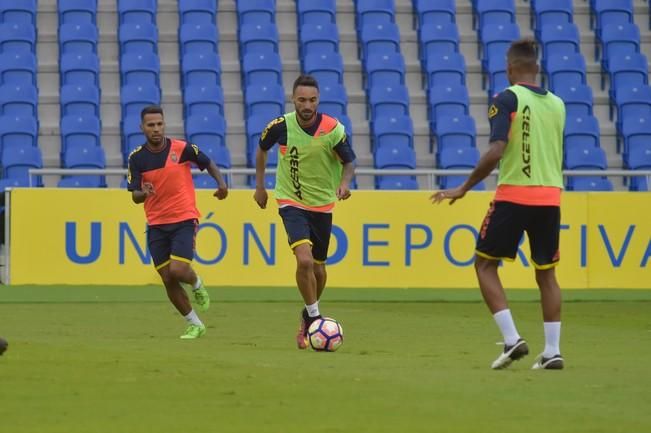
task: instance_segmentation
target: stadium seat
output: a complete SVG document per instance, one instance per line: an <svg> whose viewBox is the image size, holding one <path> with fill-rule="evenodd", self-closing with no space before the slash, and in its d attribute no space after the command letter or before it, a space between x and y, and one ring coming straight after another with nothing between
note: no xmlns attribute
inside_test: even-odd
<svg viewBox="0 0 651 433"><path fill-rule="evenodd" d="M416 154L413 148L409 146L407 142L394 142L388 141L380 145L376 146L374 153L374 167L380 169L400 169L404 168L409 169L416 169Z"/></svg>
<svg viewBox="0 0 651 433"><path fill-rule="evenodd" d="M221 85L221 59L216 53L189 53L182 58L181 65L181 87L192 86L203 86L208 87Z"/></svg>
<svg viewBox="0 0 651 433"><path fill-rule="evenodd" d="M245 90L245 117L261 114L267 116L270 120L283 114L285 107L285 96L283 88L279 85L250 85Z"/></svg>
<svg viewBox="0 0 651 433"><path fill-rule="evenodd" d="M63 154L69 149L81 148L90 145L101 146L100 138L101 132L101 124L99 118L93 116L75 115L63 116L60 122L61 144L61 153Z"/></svg>
<svg viewBox="0 0 651 433"><path fill-rule="evenodd" d="M566 153L572 149L582 149L586 147L592 147L596 148L600 147L600 132L599 123L596 117L592 116L568 118L566 120L564 135L564 148Z"/></svg>
<svg viewBox="0 0 651 433"><path fill-rule="evenodd" d="M476 16L473 16L473 29L482 29L487 26L509 24L515 24L515 7L514 0L483 0L477 2L475 10Z"/></svg>
<svg viewBox="0 0 651 433"><path fill-rule="evenodd" d="M610 88L609 93L611 100L616 100L617 89L623 87L641 87L648 84L648 62L646 57L642 54L630 54L621 56L612 56L609 60L609 68ZM602 90L605 86L605 82L602 78Z"/></svg>
<svg viewBox="0 0 651 433"><path fill-rule="evenodd" d="M409 116L409 95L406 86L394 86L392 87L372 87L369 93L369 103L370 113L369 118L373 121L381 117L399 117L405 115Z"/></svg>
<svg viewBox="0 0 651 433"><path fill-rule="evenodd" d="M222 88L216 84L212 86L186 86L183 93L184 111L186 117L192 115L210 113L217 113L224 116L224 97Z"/></svg>
<svg viewBox="0 0 651 433"><path fill-rule="evenodd" d="M201 115L195 115L187 117L185 123L185 130L188 141L196 144L201 148L205 146L213 146L217 145L226 146L225 140L226 128L225 118L216 113L208 113Z"/></svg>
<svg viewBox="0 0 651 433"><path fill-rule="evenodd" d="M59 27L59 40L60 54L73 53L92 53L97 54L98 30L94 24L88 23L72 23L70 24L65 24Z"/></svg>
<svg viewBox="0 0 651 433"><path fill-rule="evenodd" d="M383 176L376 176L376 188L379 190L418 190L418 183L415 176L401 175L387 175Z"/></svg>
<svg viewBox="0 0 651 433"><path fill-rule="evenodd" d="M361 31L359 43L361 47L361 54L360 58L365 66L369 58L373 56L389 53L400 53L400 33L396 24L392 23L382 23L364 26Z"/></svg>
<svg viewBox="0 0 651 433"><path fill-rule="evenodd" d="M0 24L0 53L10 52L21 53L35 53L36 41L36 31L35 27L26 25L21 25L17 23L5 22Z"/></svg>
<svg viewBox="0 0 651 433"><path fill-rule="evenodd" d="M562 25L574 22L573 21L573 7L572 0L545 0L547 1L532 2L532 12L530 16L531 20L531 27L535 29L537 39L540 39L540 31L544 26L549 25L561 24Z"/></svg>
<svg viewBox="0 0 651 433"><path fill-rule="evenodd" d="M90 175L68 175L70 176L65 176L58 182L57 187L62 188L96 188L105 187L100 180L100 176Z"/></svg>
<svg viewBox="0 0 651 433"><path fill-rule="evenodd" d="M38 114L37 106L38 102L38 91L36 87L32 85L10 84L0 85L0 115L5 115L25 117L32 116L36 118Z"/></svg>
<svg viewBox="0 0 651 433"><path fill-rule="evenodd" d="M61 87L60 94L61 117L73 114L82 115L91 115L100 116L100 92L97 86L90 84L68 84Z"/></svg>
<svg viewBox="0 0 651 433"><path fill-rule="evenodd" d="M0 57L0 85L10 83L26 85L32 85L36 86L36 76L37 66L36 57L31 53L3 53Z"/></svg>
<svg viewBox="0 0 651 433"><path fill-rule="evenodd" d="M382 121L377 121L373 123L372 140L372 145L371 150L374 151L380 147L394 145L402 148L407 147L414 148L413 139L414 134L413 127L413 122L409 116L401 116L399 117L388 117L382 118Z"/></svg>
<svg viewBox="0 0 651 433"><path fill-rule="evenodd" d="M605 26L598 44L595 44L595 60L599 60L599 56L602 55L602 66L604 70L609 70L609 58L631 54L635 54L640 52L640 31L636 24L610 24Z"/></svg>
<svg viewBox="0 0 651 433"><path fill-rule="evenodd" d="M639 87L623 87L619 89L616 96L615 105L617 113L617 130L621 133L622 127L623 119L628 118L651 118L651 87L647 86ZM611 109L611 121L613 117L613 113Z"/></svg>
<svg viewBox="0 0 651 433"><path fill-rule="evenodd" d="M488 103L490 104L493 98L499 93L510 86L508 79L507 72L506 59L502 57L493 58L489 59L487 66L482 76L482 86L487 87L488 97Z"/></svg>
<svg viewBox="0 0 651 433"><path fill-rule="evenodd" d="M545 25L540 32L540 42L543 48L542 63L544 69L549 58L558 56L575 54L580 53L580 35L578 27L571 22L566 24L559 24Z"/></svg>
<svg viewBox="0 0 651 433"><path fill-rule="evenodd" d="M616 24L633 23L633 4L632 0L594 0L592 13L593 12L591 23L595 29L597 37L600 38L603 27L609 24Z"/></svg>
<svg viewBox="0 0 651 433"><path fill-rule="evenodd" d="M274 189L275 187L275 175L273 174L266 174L264 180L265 188L270 189ZM255 176L249 176L248 179L248 186L251 188L255 188L256 184L256 181Z"/></svg>
<svg viewBox="0 0 651 433"><path fill-rule="evenodd" d="M89 23L96 26L97 4L97 0L58 0L57 10L58 12L59 25L74 24L80 24Z"/></svg>
<svg viewBox="0 0 651 433"><path fill-rule="evenodd" d="M623 148L623 154L625 155L629 153L632 148L639 147L643 147L651 142L651 117L645 117L637 118L629 117L624 119L623 118L622 126Z"/></svg>
<svg viewBox="0 0 651 433"><path fill-rule="evenodd" d="M193 175L193 181L195 189L204 189L217 190L218 186L217 181L213 179L210 175L206 174L199 174L197 175ZM230 185L230 180L228 175L222 174L223 178L227 185Z"/></svg>
<svg viewBox="0 0 651 433"><path fill-rule="evenodd" d="M147 23L156 24L157 4L157 0L118 0L118 10L119 23L120 25L128 23Z"/></svg>
<svg viewBox="0 0 651 433"><path fill-rule="evenodd" d="M356 25L358 32L365 27L370 26L389 24L395 23L395 5L394 0L355 0L356 20Z"/></svg>
<svg viewBox="0 0 651 433"><path fill-rule="evenodd" d="M566 110L566 118L573 119L579 117L593 116L593 107L594 103L593 98L593 94L590 86L585 85L571 86L563 86L562 83L555 89L555 94L561 98L564 101Z"/></svg>
<svg viewBox="0 0 651 433"><path fill-rule="evenodd" d="M191 141L193 144L197 144L201 152L208 156L218 167L223 168L231 168L231 158L230 153L227 147L218 143L214 142L209 143L207 142L199 146L198 144Z"/></svg>
<svg viewBox="0 0 651 433"><path fill-rule="evenodd" d="M347 106L348 100L346 90L343 85L337 84L329 85L319 86L320 93L319 100L319 110L336 118L347 114Z"/></svg>
<svg viewBox="0 0 651 433"><path fill-rule="evenodd" d="M463 55L456 53L447 53L449 54L438 55L430 54L426 60L425 67L425 71L428 88L439 86L447 86L466 85L466 79L465 77L466 69L465 61Z"/></svg>
<svg viewBox="0 0 651 433"><path fill-rule="evenodd" d="M485 69L489 58L497 57L501 58L505 57L508 48L513 41L520 38L520 33L518 25L513 23L505 23L503 24L496 24L486 25L480 28L480 41L479 48L483 66Z"/></svg>
<svg viewBox="0 0 651 433"><path fill-rule="evenodd" d="M268 124L274 118L270 118L260 115L251 116L246 119L247 149L247 167L255 167L255 154L258 147L259 141L262 133ZM276 166L278 157L277 146L274 146L274 148L268 152L267 167Z"/></svg>
<svg viewBox="0 0 651 433"><path fill-rule="evenodd" d="M185 0L178 3L180 19L180 25L187 24L216 24L216 16L217 2L213 0Z"/></svg>
<svg viewBox="0 0 651 433"><path fill-rule="evenodd" d="M240 58L249 53L256 52L268 53L271 52L279 53L279 36L277 28L275 24L268 24L264 25L258 24L247 24L239 28L239 36Z"/></svg>
<svg viewBox="0 0 651 433"><path fill-rule="evenodd" d="M586 67L585 60L582 54L567 54L552 57L548 59L546 67L547 81L550 89L554 91L558 85L577 87L581 85L586 85Z"/></svg>
<svg viewBox="0 0 651 433"><path fill-rule="evenodd" d="M97 55L93 53L66 53L61 56L60 65L60 82L62 86L67 84L99 86L99 59Z"/></svg>
<svg viewBox="0 0 651 433"><path fill-rule="evenodd" d="M20 180L24 185L29 184L29 174L28 170L31 168L43 168L41 152L38 147L29 145L17 145L17 146L5 149L2 153L2 157L3 177ZM33 179L35 184L39 186L41 185L40 177Z"/></svg>
<svg viewBox="0 0 651 433"><path fill-rule="evenodd" d="M316 78L319 85L344 84L343 75L344 67L342 55L337 52L328 52L326 53L313 53L309 54L303 58L303 70Z"/></svg>
<svg viewBox="0 0 651 433"><path fill-rule="evenodd" d="M460 37L456 23L440 23L438 24L420 27L418 32L419 46L419 56L422 64L428 58L433 55L439 56L440 55L459 52Z"/></svg>
<svg viewBox="0 0 651 433"><path fill-rule="evenodd" d="M106 167L105 153L102 147L91 144L80 144L79 146L71 147L66 150L63 155L63 167L73 169L102 169ZM96 187L106 187L105 175L83 175L87 182Z"/></svg>
<svg viewBox="0 0 651 433"><path fill-rule="evenodd" d="M38 124L35 118L31 116L0 116L0 143L3 143L0 147L0 152L5 152L12 149L17 149L24 145L37 146L38 128Z"/></svg>
<svg viewBox="0 0 651 433"><path fill-rule="evenodd" d="M181 58L188 53L192 53L208 55L210 53L218 53L218 41L219 35L215 24L209 23L193 23L182 25L179 30L179 53Z"/></svg>
<svg viewBox="0 0 651 433"><path fill-rule="evenodd" d="M339 34L337 25L330 23L323 23L319 24L304 24L299 30L298 40L299 44L299 56L306 57L311 54L316 53L320 54L327 53L337 53L339 44Z"/></svg>
<svg viewBox="0 0 651 433"><path fill-rule="evenodd" d="M381 55L371 56L368 60L366 64L364 79L367 92L370 88L378 86L383 87L389 87L405 85L405 79L406 69L404 59L401 53L387 53Z"/></svg>
<svg viewBox="0 0 651 433"><path fill-rule="evenodd" d="M36 26L37 2L36 0L24 0L20 1L12 0L0 0L0 23L12 23L20 25Z"/></svg>
<svg viewBox="0 0 651 433"><path fill-rule="evenodd" d="M569 191L613 191L613 186L611 181L605 177L593 176L568 176L567 180L566 189Z"/></svg>
<svg viewBox="0 0 651 433"><path fill-rule="evenodd" d="M440 118L435 133L437 148L436 154L438 164L441 150L451 148L476 147L476 126L473 118L462 114L461 116L447 117ZM430 152L433 152L433 143L430 142Z"/></svg>
<svg viewBox="0 0 651 433"><path fill-rule="evenodd" d="M641 144L643 145L632 147L624 157L625 166L630 169L635 170L640 169L651 170L651 141Z"/></svg>
<svg viewBox="0 0 651 433"><path fill-rule="evenodd" d="M449 175L445 176L438 176L438 182L440 189L449 189L457 187L464 183L468 176L458 175ZM471 190L476 191L483 191L486 189L485 184L482 180L474 186Z"/></svg>
<svg viewBox="0 0 651 433"><path fill-rule="evenodd" d="M129 53L121 56L120 65L120 69L121 85L153 85L160 86L160 63L158 55L152 52L144 52L142 53Z"/></svg>
<svg viewBox="0 0 651 433"><path fill-rule="evenodd" d="M448 86L446 87L434 87L429 89L428 94L428 117L430 121L430 127L432 131L437 131L437 119L447 116L455 117L469 115L469 96L466 86Z"/></svg>
<svg viewBox="0 0 651 433"><path fill-rule="evenodd" d="M261 24L265 25L275 23L275 8L276 10L275 0L236 0L238 23L240 27L247 25L254 25Z"/></svg>
<svg viewBox="0 0 651 433"><path fill-rule="evenodd" d="M161 96L160 89L154 85L126 85L121 88L120 94L121 98L122 118L123 120L130 117L136 117L140 120L140 115L143 108L149 105L160 105Z"/></svg>
<svg viewBox="0 0 651 433"><path fill-rule="evenodd" d="M119 26L118 39L120 46L120 51L121 55L132 54L142 54L151 53L155 54L159 51L157 50L158 40L158 32L157 28L154 24L147 22L141 23L126 23Z"/></svg>
<svg viewBox="0 0 651 433"><path fill-rule="evenodd" d="M416 0L414 3L414 19L418 29L421 29L427 26L431 26L443 24L455 23L456 7L455 0L438 0L434 2L430 0Z"/></svg>
<svg viewBox="0 0 651 433"><path fill-rule="evenodd" d="M274 84L282 85L282 63L279 54L274 52L266 53L260 53L259 52L246 54L243 58L241 65L241 69L243 88L249 85L256 84Z"/></svg>
<svg viewBox="0 0 651 433"><path fill-rule="evenodd" d="M477 148L473 147L447 147L439 152L439 167L445 169L453 169L474 168L479 160L479 152Z"/></svg>
<svg viewBox="0 0 651 433"><path fill-rule="evenodd" d="M335 0L321 0L317 2L310 0L296 0L296 10L298 22L298 28L305 24L336 23L336 4Z"/></svg>
<svg viewBox="0 0 651 433"><path fill-rule="evenodd" d="M564 167L568 169L575 170L591 169L595 170L598 169L605 170L607 167L607 161L605 152L602 148L588 145L580 146L569 147L565 149Z"/></svg>
<svg viewBox="0 0 651 433"><path fill-rule="evenodd" d="M125 118L121 124L122 134L122 147L125 164L127 163L129 154L136 148L144 144L145 140L144 134L142 132L140 115Z"/></svg>

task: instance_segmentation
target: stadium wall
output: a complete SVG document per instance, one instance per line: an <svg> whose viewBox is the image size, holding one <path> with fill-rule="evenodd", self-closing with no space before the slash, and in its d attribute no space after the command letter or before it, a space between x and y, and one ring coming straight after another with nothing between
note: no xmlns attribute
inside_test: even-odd
<svg viewBox="0 0 651 433"><path fill-rule="evenodd" d="M329 262L329 286L374 288L391 287L474 288L476 283L472 265L475 237L493 193L472 193L452 206L430 204L428 192L355 191L351 199L336 206ZM134 205L125 190L25 189L10 190L9 220L10 228L9 276L11 284L114 284L118 285L161 284L146 247L145 221L142 206ZM558 270L559 280L563 288L651 288L651 193L565 193L562 208L561 261ZM252 199L252 191L233 190L226 201L216 201L210 191L202 190L197 192L198 207L202 214L197 235L196 267L208 285L247 286L294 286L294 263L276 207L271 200L268 210L259 210ZM525 241L514 263L504 263L502 273L506 287L531 288L535 284L527 246Z"/></svg>

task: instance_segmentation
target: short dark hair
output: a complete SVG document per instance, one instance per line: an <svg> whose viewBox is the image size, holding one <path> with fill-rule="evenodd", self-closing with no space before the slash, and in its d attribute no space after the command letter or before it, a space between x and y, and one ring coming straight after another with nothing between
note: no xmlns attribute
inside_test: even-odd
<svg viewBox="0 0 651 433"><path fill-rule="evenodd" d="M293 87L293 92L295 92L298 86L303 86L313 87L319 90L318 82L317 81L313 76L305 74L302 74L298 76L294 82Z"/></svg>
<svg viewBox="0 0 651 433"><path fill-rule="evenodd" d="M161 114L161 116L164 116L163 111L161 107L157 105L151 105L144 107L141 112L141 121L142 123L144 121L144 117L148 114Z"/></svg>
<svg viewBox="0 0 651 433"><path fill-rule="evenodd" d="M536 41L531 38L525 38L513 42L507 52L507 61L509 65L527 68L536 66L538 58L538 46Z"/></svg>

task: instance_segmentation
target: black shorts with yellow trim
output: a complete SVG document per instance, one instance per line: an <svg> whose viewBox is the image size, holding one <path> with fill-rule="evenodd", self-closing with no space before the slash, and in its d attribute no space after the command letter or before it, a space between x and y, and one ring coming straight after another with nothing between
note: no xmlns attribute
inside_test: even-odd
<svg viewBox="0 0 651 433"><path fill-rule="evenodd" d="M319 212L310 211L291 206L286 206L279 209L279 215L281 216L288 238L288 243L292 249L304 243L309 243L312 247L312 254L315 262L322 264L326 262L328 250L332 227L332 214Z"/></svg>
<svg viewBox="0 0 651 433"><path fill-rule="evenodd" d="M478 238L476 248L477 256L493 260L501 260L514 261L523 235L526 231L529 241L532 264L537 269L547 269L556 265L560 259L559 248L560 226L560 206L538 206L524 205L503 201L491 202L488 212L483 221Z"/></svg>
<svg viewBox="0 0 651 433"><path fill-rule="evenodd" d="M195 240L198 223L196 219L192 219L170 224L152 225L148 226L147 234L149 250L154 264L157 270L169 264L172 259L189 263L193 260L195 247Z"/></svg>

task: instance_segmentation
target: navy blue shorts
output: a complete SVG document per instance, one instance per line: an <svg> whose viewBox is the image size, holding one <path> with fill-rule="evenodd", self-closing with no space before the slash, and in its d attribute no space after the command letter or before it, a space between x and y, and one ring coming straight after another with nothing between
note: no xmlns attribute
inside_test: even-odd
<svg viewBox="0 0 651 433"><path fill-rule="evenodd" d="M481 230L477 241L476 252L478 256L490 259L505 259L511 261L515 259L523 234L526 230L529 241L531 253L531 259L536 269L547 269L556 265L559 260L560 214L560 206L531 206L502 201L492 202L482 224Z"/></svg>
<svg viewBox="0 0 651 433"><path fill-rule="evenodd" d="M197 227L197 220L193 219L176 223L168 224L154 225L148 226L147 236L149 250L155 266L157 270L169 264L171 259L182 261L189 263L193 260L195 247L195 238Z"/></svg>
<svg viewBox="0 0 651 433"><path fill-rule="evenodd" d="M303 243L310 243L312 246L312 254L316 263L325 263L327 256L332 226L332 213L315 212L288 206L279 209L279 213L283 221L288 238L289 245L292 249Z"/></svg>

